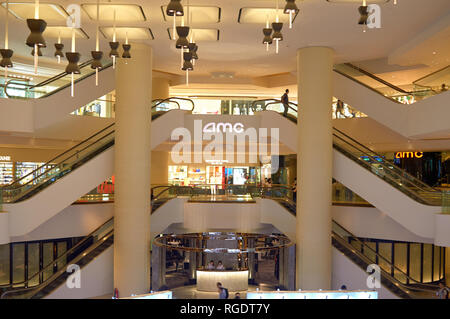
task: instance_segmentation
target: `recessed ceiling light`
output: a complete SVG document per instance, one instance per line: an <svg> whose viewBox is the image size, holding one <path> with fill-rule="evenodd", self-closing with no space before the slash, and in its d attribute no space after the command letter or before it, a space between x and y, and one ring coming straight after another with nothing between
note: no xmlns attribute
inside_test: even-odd
<svg viewBox="0 0 450 319"><path fill-rule="evenodd" d="M44 20L54 22L62 23L66 23L66 20L69 15L66 10L62 6L58 4L46 3L39 3L39 17ZM9 12L18 19L25 20L30 18L34 18L35 12L35 2L9 2L8 5ZM6 9L6 2L2 2L1 5Z"/></svg>
<svg viewBox="0 0 450 319"><path fill-rule="evenodd" d="M125 39L127 36L129 40L153 40L154 38L153 34L150 28L138 27L116 27L115 30L117 39ZM114 28L112 27L99 27L100 31L106 39L113 39Z"/></svg>
<svg viewBox="0 0 450 319"><path fill-rule="evenodd" d="M115 15L115 21L120 22L126 22L147 21L143 10L141 6L133 4L121 4L103 3L99 3L99 21L113 21ZM96 20L97 10L97 4L81 4L81 6L87 14L91 20Z"/></svg>

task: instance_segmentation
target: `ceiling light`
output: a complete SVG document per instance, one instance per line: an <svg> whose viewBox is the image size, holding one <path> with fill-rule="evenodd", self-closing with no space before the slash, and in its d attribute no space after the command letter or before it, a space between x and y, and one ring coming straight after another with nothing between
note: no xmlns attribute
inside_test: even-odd
<svg viewBox="0 0 450 319"><path fill-rule="evenodd" d="M39 17L44 20L49 21L53 23L60 24L65 24L67 19L69 15L66 11L61 5L48 3L39 3ZM35 3L31 2L9 2L9 12L17 18L21 20L25 20L34 17L36 9ZM6 2L2 2L2 6L6 8Z"/></svg>
<svg viewBox="0 0 450 319"><path fill-rule="evenodd" d="M98 11L99 11L99 21L107 21L128 22L147 21L143 10L141 6L133 4L120 4L104 3L100 3ZM81 6L85 12L86 12L90 19L96 21L97 19L97 4L81 4Z"/></svg>
<svg viewBox="0 0 450 319"><path fill-rule="evenodd" d="M43 19L39 19L39 0L35 0L34 19L27 19L27 25L30 30L30 34L26 40L26 44L34 49L34 62L35 74L37 74L38 59L39 47L46 47L46 43L43 37L42 33L45 31L47 24Z"/></svg>
<svg viewBox="0 0 450 319"><path fill-rule="evenodd" d="M184 14L183 5L182 7L181 0L170 0L170 1L166 9L166 14L169 16L183 16Z"/></svg>
<svg viewBox="0 0 450 319"><path fill-rule="evenodd" d="M284 13L287 14L289 14L289 28L291 29L292 27L293 15L298 13L299 11L299 10L295 2L295 0L286 0L286 4L284 9Z"/></svg>
<svg viewBox="0 0 450 319"><path fill-rule="evenodd" d="M100 7L99 0L97 0L96 9L96 44L95 51L91 51L91 55L93 59L91 63L91 69L95 69L96 73L96 86L98 86L98 72L103 66L101 60L103 56L103 52L101 50L100 52L99 43L99 31L100 33L99 27Z"/></svg>
<svg viewBox="0 0 450 319"><path fill-rule="evenodd" d="M217 29L201 28L190 28L190 34L193 39L195 39L196 43L208 41L219 41L220 37L220 31ZM173 32L171 28L166 29L168 30L169 39L174 39L174 37Z"/></svg>
<svg viewBox="0 0 450 319"><path fill-rule="evenodd" d="M192 58L192 54L189 52L184 52L183 56L184 60L183 66L182 69L184 71L191 71L193 70L193 66L191 62Z"/></svg>
<svg viewBox="0 0 450 319"><path fill-rule="evenodd" d="M127 37L134 40L154 40L154 36L151 29L144 27L116 27L115 29L116 33L116 37L120 39L124 39ZM100 27L99 29L105 39L112 39L114 34L114 27Z"/></svg>
<svg viewBox="0 0 450 319"><path fill-rule="evenodd" d="M176 30L178 37L176 44L176 48L180 49L183 48L188 48L189 42L187 39L188 34L189 36L190 27L186 26L178 26L177 25Z"/></svg>

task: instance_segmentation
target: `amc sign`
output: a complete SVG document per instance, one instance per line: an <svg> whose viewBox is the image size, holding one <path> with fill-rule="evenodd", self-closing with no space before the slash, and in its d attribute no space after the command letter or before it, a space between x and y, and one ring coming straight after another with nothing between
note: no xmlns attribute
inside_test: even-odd
<svg viewBox="0 0 450 319"><path fill-rule="evenodd" d="M423 152L396 152L395 154L395 158L397 159L414 158L422 158L423 156Z"/></svg>

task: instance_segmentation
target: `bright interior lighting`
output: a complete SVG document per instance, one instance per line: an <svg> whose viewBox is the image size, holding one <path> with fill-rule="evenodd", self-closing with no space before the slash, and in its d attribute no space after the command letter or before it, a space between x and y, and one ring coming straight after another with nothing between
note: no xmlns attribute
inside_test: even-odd
<svg viewBox="0 0 450 319"><path fill-rule="evenodd" d="M117 39L121 39L125 40L126 36L130 40L153 40L154 38L152 31L148 28L132 27L116 27L115 30ZM112 39L114 32L114 27L99 27L100 31L106 39Z"/></svg>
<svg viewBox="0 0 450 319"><path fill-rule="evenodd" d="M116 22L126 22L147 21L143 11L142 7L138 5L128 4L121 4L103 3L99 3L99 21L114 21L114 12L116 12L115 19ZM97 15L97 4L81 4L82 9L86 12L90 19L96 21Z"/></svg>
<svg viewBox="0 0 450 319"><path fill-rule="evenodd" d="M66 11L61 5L49 3L39 3L39 18L48 21L62 24L66 24L66 20L69 15ZM34 2L9 2L9 12L17 18L23 20L34 18L35 14L35 6ZM6 5L6 2L2 2L1 4L5 9Z"/></svg>

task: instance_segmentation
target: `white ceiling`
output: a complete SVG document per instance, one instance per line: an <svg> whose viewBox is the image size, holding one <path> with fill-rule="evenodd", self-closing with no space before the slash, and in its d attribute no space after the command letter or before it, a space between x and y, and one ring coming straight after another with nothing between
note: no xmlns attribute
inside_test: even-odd
<svg viewBox="0 0 450 319"><path fill-rule="evenodd" d="M192 75L192 82L197 76L212 83L211 73L216 72L233 73L235 78L251 78L296 71L296 49L307 46L328 46L335 50L337 63L344 62L367 61L386 58L397 49L425 30L432 27L445 16L450 13L450 0L398 0L397 6L391 1L381 5L382 29L369 29L364 33L361 26L357 24L359 3L331 3L325 0L297 0L300 12L295 21L293 29L289 29L286 24L283 28L284 41L280 42L280 54L276 55L273 48L267 53L262 42L262 29L265 25L237 23L239 11L241 7L275 7L275 0L191 0L189 4L197 6L216 6L221 8L220 23L197 23L191 27L220 29L220 41L199 42L198 54L200 58ZM142 6L147 21L123 22L117 23L118 26L139 27L151 28L155 39L146 41L154 48L154 69L181 75L179 50L174 48L174 41L169 40L167 29L172 27L172 20L165 21L161 10L169 1L123 0L119 3L137 4ZM30 58L30 49L24 43L29 32L24 21L12 17L10 24L10 47L15 50L16 56L23 55ZM90 59L90 53L95 47L95 22L90 20L86 13L82 11L81 26L91 39L77 39L77 49L82 55L82 61ZM422 50L417 50L417 59L410 57L413 52L404 56L416 64L430 65L432 57L425 55ZM43 51L48 63L52 63L56 38L47 38L47 47ZM57 0L52 2L66 6L70 3L95 3L95 1ZM108 41L101 36L101 49L107 53L109 50ZM0 24L0 47L3 47L4 25ZM447 37L450 29L446 28L441 31L440 37ZM4 21L6 10L0 9L0 21ZM67 49L70 45L70 39L64 39ZM426 43L440 43L431 35L433 40ZM280 8L284 6L285 0L279 0ZM111 22L104 22L102 26L111 26ZM448 46L439 46L440 50L447 50ZM440 54L450 56L450 52L440 52ZM187 0L182 3L186 6Z"/></svg>

